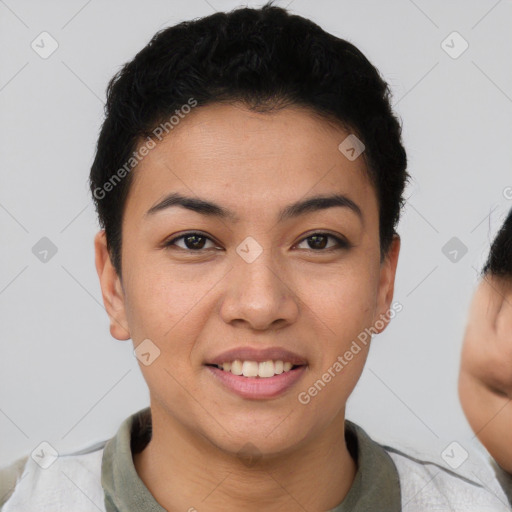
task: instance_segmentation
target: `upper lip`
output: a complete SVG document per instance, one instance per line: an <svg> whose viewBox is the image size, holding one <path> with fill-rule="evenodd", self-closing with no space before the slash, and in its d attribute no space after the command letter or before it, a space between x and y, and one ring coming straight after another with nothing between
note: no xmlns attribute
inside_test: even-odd
<svg viewBox="0 0 512 512"><path fill-rule="evenodd" d="M304 365L308 363L304 358L289 350L279 347L260 348L244 347L239 347L223 352L215 357L207 360L205 364L211 364L220 365L226 362L231 362L235 360L262 362L271 360L275 361L280 360L284 362L289 362L295 365Z"/></svg>

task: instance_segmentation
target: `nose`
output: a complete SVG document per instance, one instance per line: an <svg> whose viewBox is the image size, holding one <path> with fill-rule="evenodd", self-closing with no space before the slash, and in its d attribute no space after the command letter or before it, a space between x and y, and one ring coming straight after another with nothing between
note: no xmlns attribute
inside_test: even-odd
<svg viewBox="0 0 512 512"><path fill-rule="evenodd" d="M300 309L300 300L294 288L286 269L273 258L270 250L265 250L252 262L246 261L237 254L234 259L234 267L229 274L227 287L221 307L221 316L226 323L244 325L255 330L262 330L277 329L293 323L297 320Z"/></svg>

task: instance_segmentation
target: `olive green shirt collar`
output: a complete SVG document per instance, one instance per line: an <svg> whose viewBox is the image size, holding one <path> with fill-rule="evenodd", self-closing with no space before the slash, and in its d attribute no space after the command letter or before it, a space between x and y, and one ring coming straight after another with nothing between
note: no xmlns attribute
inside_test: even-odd
<svg viewBox="0 0 512 512"><path fill-rule="evenodd" d="M128 417L121 425L117 433L105 446L103 455L101 480L105 496L105 507L107 512L132 512L136 510L147 512L165 512L165 510L155 499L136 472L132 456L132 447L143 447L148 441L148 431L140 432L140 425L144 423L144 418L149 418L148 424L150 425L150 408L148 407ZM329 512L367 512L371 510L384 510L388 512L400 512L401 506L399 477L396 467L384 448L370 438L363 429L346 419L345 433L348 447L358 466L354 481L348 493L340 504Z"/></svg>

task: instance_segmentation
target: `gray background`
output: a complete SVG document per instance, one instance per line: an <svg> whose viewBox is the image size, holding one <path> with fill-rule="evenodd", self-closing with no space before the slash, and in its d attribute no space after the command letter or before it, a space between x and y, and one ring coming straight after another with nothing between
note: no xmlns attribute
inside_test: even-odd
<svg viewBox="0 0 512 512"><path fill-rule="evenodd" d="M3 241L0 262L1 353L0 358L0 466L32 450L44 439L63 453L112 436L125 417L150 403L130 342L120 342L110 337L94 263L93 239L98 227L86 182L103 113L104 92L109 78L141 49L156 31L177 22L238 6L236 1L219 0L169 1L52 1L0 0L0 227ZM328 31L353 42L375 64L392 87L396 112L402 118L412 180L401 226L402 244L395 297L404 307L385 332L375 338L366 369L349 403L347 415L379 440L411 444L438 454L454 439L467 448L474 440L459 406L456 387L460 350L469 302L491 240L512 204L512 143L512 69L510 63L512 1L326 1L285 0L277 3L312 19ZM60 46L49 58L43 59L30 46L43 30L49 32ZM457 59L447 55L441 43L456 30L470 45ZM42 237L48 237L58 250L45 264L31 250ZM469 251L453 262L443 252L443 247L453 237ZM447 40L453 53L462 47L453 37Z"/></svg>

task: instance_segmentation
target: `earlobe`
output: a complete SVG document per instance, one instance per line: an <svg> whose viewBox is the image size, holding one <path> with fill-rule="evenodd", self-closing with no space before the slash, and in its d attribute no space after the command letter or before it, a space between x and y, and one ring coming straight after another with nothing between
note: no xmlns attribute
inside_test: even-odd
<svg viewBox="0 0 512 512"><path fill-rule="evenodd" d="M95 264L100 283L104 305L107 313L110 319L110 332L113 337L119 340L127 340L131 338L127 325L124 300L124 295L119 277L112 264L111 260L107 247L105 231L101 230L95 236L94 242L95 250Z"/></svg>
<svg viewBox="0 0 512 512"><path fill-rule="evenodd" d="M401 240L398 234L394 234L388 253L381 264L378 301L376 314L377 313L375 324L378 333L383 332L388 325L390 317L389 312L394 293L394 287L396 272L401 244ZM377 326L383 323L382 329Z"/></svg>

